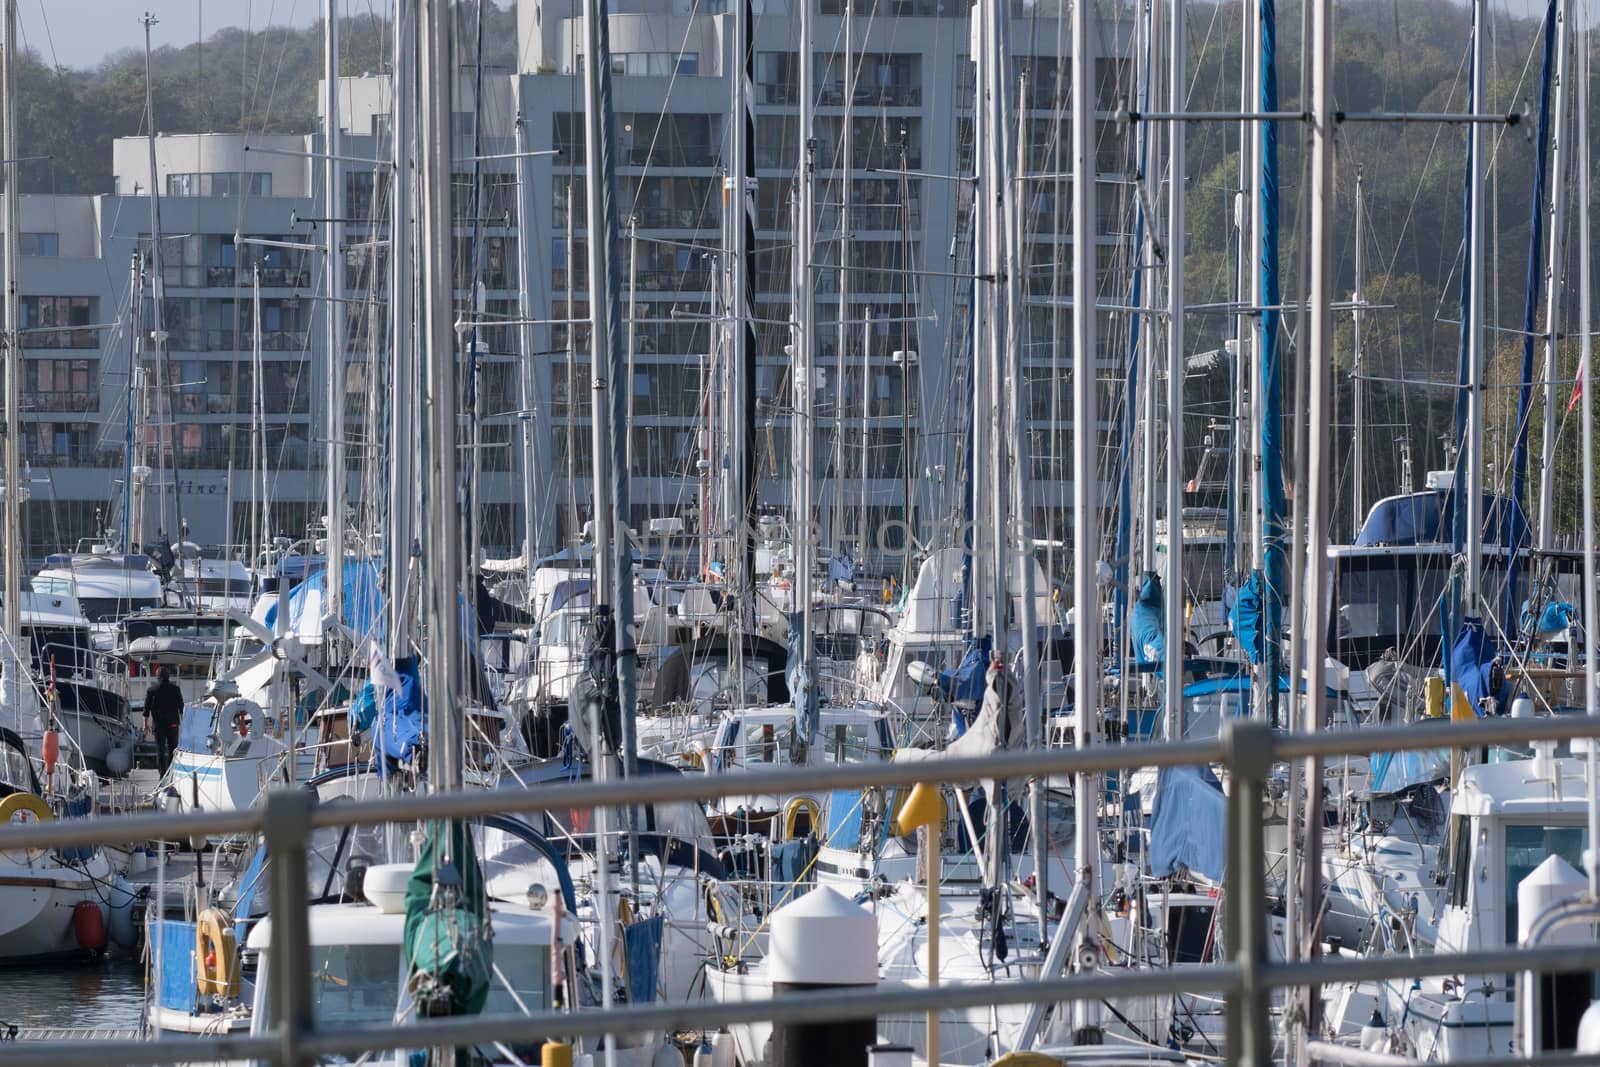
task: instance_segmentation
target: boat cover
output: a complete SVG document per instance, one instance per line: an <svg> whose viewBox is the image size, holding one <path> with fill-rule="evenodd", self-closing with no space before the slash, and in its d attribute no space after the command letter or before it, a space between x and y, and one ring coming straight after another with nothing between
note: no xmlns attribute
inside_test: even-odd
<svg viewBox="0 0 1600 1067"><path fill-rule="evenodd" d="M1157 878L1172 875L1182 868L1216 882L1222 880L1225 863L1226 825L1226 797L1209 767L1180 767L1162 768L1158 774L1150 831L1150 873Z"/></svg>
<svg viewBox="0 0 1600 1067"><path fill-rule="evenodd" d="M402 761L411 759L423 742L425 731L426 702L422 690L416 657L406 657L396 661L395 669L400 681L399 689L386 692L378 741L380 750L386 757Z"/></svg>
<svg viewBox="0 0 1600 1067"><path fill-rule="evenodd" d="M461 821L430 823L407 886L404 947L414 989L419 985L418 1016L479 1015L488 997L493 969L493 945L484 880L472 838ZM458 1053L456 1063L463 1064L467 1057Z"/></svg>
<svg viewBox="0 0 1600 1067"><path fill-rule="evenodd" d="M819 698L811 677L810 668L802 652L804 633L803 612L791 612L788 616L787 652L787 682L794 712L794 737L807 746L814 744L819 720Z"/></svg>
<svg viewBox="0 0 1600 1067"><path fill-rule="evenodd" d="M967 702L975 705L982 699L986 683L986 675L991 659L991 637L986 636L970 640L960 663L954 671L940 671L938 684L947 699L956 702Z"/></svg>
<svg viewBox="0 0 1600 1067"><path fill-rule="evenodd" d="M1497 653L1496 645L1486 632L1481 619L1469 616L1464 618L1451 652L1451 679L1464 693L1470 706L1480 718L1483 714L1481 702L1485 696L1500 696L1492 682L1493 666Z"/></svg>
<svg viewBox="0 0 1600 1067"><path fill-rule="evenodd" d="M1237 591L1231 615L1232 628L1238 645L1248 653L1251 664L1260 664L1264 655L1262 625L1263 602L1262 589L1265 579L1260 571L1255 571Z"/></svg>
<svg viewBox="0 0 1600 1067"><path fill-rule="evenodd" d="M1549 639L1568 629L1578 618L1577 608L1569 602L1561 601L1547 603L1540 614L1536 627L1533 620L1531 605L1527 600L1522 603L1518 626L1524 634L1531 633L1537 638Z"/></svg>
<svg viewBox="0 0 1600 1067"><path fill-rule="evenodd" d="M1165 661L1164 606L1164 594L1159 576L1152 572L1144 575L1132 614L1131 632L1135 663L1139 665L1161 665Z"/></svg>

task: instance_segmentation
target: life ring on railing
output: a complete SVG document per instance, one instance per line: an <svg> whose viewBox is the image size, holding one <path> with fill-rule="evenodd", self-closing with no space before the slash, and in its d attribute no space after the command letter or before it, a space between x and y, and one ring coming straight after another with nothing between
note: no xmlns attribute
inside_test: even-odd
<svg viewBox="0 0 1600 1067"><path fill-rule="evenodd" d="M203 997L219 996L228 999L238 998L239 990L239 977L236 965L236 936L231 922L223 912L215 908L208 908L200 914L196 922L196 991Z"/></svg>
<svg viewBox="0 0 1600 1067"><path fill-rule="evenodd" d="M820 805L813 797L801 795L791 798L784 807L784 834L786 840L794 840L800 817L803 813L808 821L809 833L816 834L820 826Z"/></svg>
<svg viewBox="0 0 1600 1067"><path fill-rule="evenodd" d="M261 726L256 730L256 734L265 734L265 722L263 710L256 702L236 697L226 701L221 710L221 715L225 717L237 737L244 738L251 736L251 725L258 722Z"/></svg>
<svg viewBox="0 0 1600 1067"><path fill-rule="evenodd" d="M0 824L8 824L16 822L40 822L55 818L54 812L47 802L36 795L29 793L14 793L0 800Z"/></svg>

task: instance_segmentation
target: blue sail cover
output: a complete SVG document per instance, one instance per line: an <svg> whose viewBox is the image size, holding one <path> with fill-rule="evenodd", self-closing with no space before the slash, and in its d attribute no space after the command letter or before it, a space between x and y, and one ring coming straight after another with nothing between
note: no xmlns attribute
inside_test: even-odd
<svg viewBox="0 0 1600 1067"><path fill-rule="evenodd" d="M399 690L388 692L385 698L378 739L379 749L383 755L391 759L402 761L411 759L424 741L426 704L415 657L407 657L396 661L395 669L401 683Z"/></svg>
<svg viewBox="0 0 1600 1067"><path fill-rule="evenodd" d="M1263 603L1261 592L1263 578L1261 572L1253 572L1237 592L1231 613L1231 625L1238 645L1246 651L1252 664L1261 664L1263 655L1262 623Z"/></svg>
<svg viewBox="0 0 1600 1067"><path fill-rule="evenodd" d="M1453 513L1450 494L1443 491L1425 491L1383 499L1373 506L1354 542L1356 546L1402 546L1451 543ZM1521 507L1508 497L1485 494L1483 505L1484 524L1482 541L1485 547L1519 547L1526 539L1527 524Z"/></svg>
<svg viewBox="0 0 1600 1067"><path fill-rule="evenodd" d="M1481 619L1469 616L1464 618L1451 652L1451 678L1462 690L1475 713L1481 717L1483 712L1479 704L1483 697L1491 694L1491 677L1492 664L1497 652L1493 641L1486 632Z"/></svg>
<svg viewBox="0 0 1600 1067"><path fill-rule="evenodd" d="M1159 576L1149 572L1143 578L1139 593L1133 609L1131 632L1134 662L1139 666L1162 665L1165 659L1164 596Z"/></svg>
<svg viewBox="0 0 1600 1067"><path fill-rule="evenodd" d="M1222 879L1225 865L1226 798L1209 768L1169 767L1159 770L1150 831L1150 871L1155 878L1175 874L1180 867L1218 883Z"/></svg>
<svg viewBox="0 0 1600 1067"><path fill-rule="evenodd" d="M830 556L828 567L829 579L835 582L849 582L854 580L855 572L855 563L852 556L847 550L843 550Z"/></svg>
<svg viewBox="0 0 1600 1067"><path fill-rule="evenodd" d="M940 671L939 676L939 687L947 699L952 701L978 703L982 701L986 685L986 674L991 661L992 642L990 637L984 637L970 640L961 662L954 671Z"/></svg>
<svg viewBox="0 0 1600 1067"><path fill-rule="evenodd" d="M384 633L384 604L378 563L367 560L345 562L343 578L342 622L358 635L369 635L381 639ZM300 634L313 627L319 620L306 618L306 612L321 613L325 602L326 570L320 570L313 573L291 590L288 596L289 615L287 630ZM274 629L279 605L275 602L268 607L263 621L269 629Z"/></svg>
<svg viewBox="0 0 1600 1067"><path fill-rule="evenodd" d="M1546 604L1535 625L1530 604L1525 600L1522 604L1519 621L1521 632L1542 639L1548 639L1567 629L1579 619L1576 607L1569 602L1559 601Z"/></svg>
<svg viewBox="0 0 1600 1067"><path fill-rule="evenodd" d="M811 676L811 669L803 654L803 612L790 612L788 618L787 649L788 653L786 677L794 711L795 737L808 746L814 743L819 720L819 698Z"/></svg>

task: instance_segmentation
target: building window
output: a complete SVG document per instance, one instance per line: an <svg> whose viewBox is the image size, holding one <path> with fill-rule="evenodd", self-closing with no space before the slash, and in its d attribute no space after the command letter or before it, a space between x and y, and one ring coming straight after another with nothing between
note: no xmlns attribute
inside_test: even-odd
<svg viewBox="0 0 1600 1067"><path fill-rule="evenodd" d="M68 329L64 327L87 326L93 322L94 298L73 296L27 296L21 298L19 328L25 334L22 343L25 349L48 348L98 348L98 342L94 330Z"/></svg>
<svg viewBox="0 0 1600 1067"><path fill-rule="evenodd" d="M59 256L59 235L54 232L21 232L19 236L20 254L24 256L33 256L54 257Z"/></svg>
<svg viewBox="0 0 1600 1067"><path fill-rule="evenodd" d="M258 196L271 196L271 174L266 172L207 172L203 173L177 173L167 175L166 195L173 197L235 197L243 195Z"/></svg>
<svg viewBox="0 0 1600 1067"><path fill-rule="evenodd" d="M27 410L61 412L86 412L96 410L98 397L93 388L90 360L75 360L31 359L26 361L24 406Z"/></svg>
<svg viewBox="0 0 1600 1067"><path fill-rule="evenodd" d="M611 53L611 72L613 76L648 76L663 77L680 76L689 77L698 76L698 53L681 54L674 52ZM577 57L578 74L583 72L584 55L580 53Z"/></svg>

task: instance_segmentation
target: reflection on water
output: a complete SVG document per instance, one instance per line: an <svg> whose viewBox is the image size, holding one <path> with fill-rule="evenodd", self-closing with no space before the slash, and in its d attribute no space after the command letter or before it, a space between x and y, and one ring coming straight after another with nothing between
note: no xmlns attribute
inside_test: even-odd
<svg viewBox="0 0 1600 1067"><path fill-rule="evenodd" d="M0 1022L21 1027L134 1027L140 1025L143 1009L143 973L139 962L125 958L88 962L76 962L37 966L0 968Z"/></svg>

